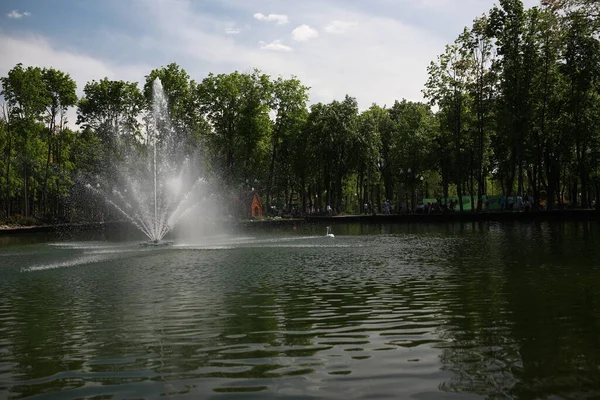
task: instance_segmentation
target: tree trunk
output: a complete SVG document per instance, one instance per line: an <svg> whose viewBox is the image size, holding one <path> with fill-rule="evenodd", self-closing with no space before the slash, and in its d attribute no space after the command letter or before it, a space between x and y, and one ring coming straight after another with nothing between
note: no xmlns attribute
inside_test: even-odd
<svg viewBox="0 0 600 400"><path fill-rule="evenodd" d="M335 193L336 197L335 208L336 212L339 213L342 211L342 206L343 188L342 184L343 180L342 174L338 172L338 176L336 180L336 189Z"/></svg>
<svg viewBox="0 0 600 400"><path fill-rule="evenodd" d="M446 204L449 196L449 186L447 181L445 179L442 183L442 187L444 200L444 204Z"/></svg>
<svg viewBox="0 0 600 400"><path fill-rule="evenodd" d="M378 181L377 188L377 204L376 208L377 212L380 212L381 210L381 185Z"/></svg>
<svg viewBox="0 0 600 400"><path fill-rule="evenodd" d="M279 141L279 134L276 132L273 138L272 149L272 155L270 163L269 172L268 184L267 189L266 200L267 208L271 207L270 206L270 202L271 194L274 178L274 168L276 159L277 149L277 145Z"/></svg>
<svg viewBox="0 0 600 400"><path fill-rule="evenodd" d="M469 178L470 182L470 187L469 187L471 206L471 211L474 212L476 211L476 205L474 202L474 164L473 155L471 151L470 174Z"/></svg>
<svg viewBox="0 0 600 400"><path fill-rule="evenodd" d="M597 177L597 175L594 179L594 180L596 183L596 211L600 211L600 178Z"/></svg>
<svg viewBox="0 0 600 400"><path fill-rule="evenodd" d="M302 215L307 213L307 207L306 209L307 204L305 181L304 177L303 175L300 179L300 183L301 201L301 207L300 211Z"/></svg>
<svg viewBox="0 0 600 400"><path fill-rule="evenodd" d="M29 215L28 193L28 170L27 163L24 168L24 190L23 194L24 202L24 216L27 218Z"/></svg>
<svg viewBox="0 0 600 400"><path fill-rule="evenodd" d="M364 205L367 201L367 191L365 186L364 185L364 174L362 171L359 176L359 179L357 185L358 186L357 190L359 201L359 211L361 214L365 212L364 207Z"/></svg>
<svg viewBox="0 0 600 400"><path fill-rule="evenodd" d="M47 195L47 185L49 173L49 168L51 159L52 147L52 128L50 128L48 135L48 143L47 156L44 175L44 179L42 185L42 195L40 199L40 208L43 214L46 213L48 200Z"/></svg>
<svg viewBox="0 0 600 400"><path fill-rule="evenodd" d="M548 178L548 185L546 188L547 195L546 196L546 208L549 212L550 211L554 210L555 182L554 176L551 176L549 173Z"/></svg>
<svg viewBox="0 0 600 400"><path fill-rule="evenodd" d="M456 120L455 133L455 148L457 179L456 183L457 185L457 193L460 211L462 212L464 209L462 195L462 180L461 165L460 142L460 137L462 125L461 116L461 108L460 101L461 99L457 98L457 94L455 93Z"/></svg>
<svg viewBox="0 0 600 400"><path fill-rule="evenodd" d="M480 102L479 121L478 160L478 172L477 176L478 184L478 193L479 197L483 196L486 192L485 187L485 182L486 180L484 168L484 149L485 119L485 115L483 111L482 112L483 104L482 96L480 93Z"/></svg>
<svg viewBox="0 0 600 400"><path fill-rule="evenodd" d="M7 153L6 172L6 215L7 219L10 215L11 211L10 203L11 205L10 186L11 188L10 173L11 164L12 142L12 137L10 133L10 129L7 123L8 137Z"/></svg>
<svg viewBox="0 0 600 400"><path fill-rule="evenodd" d="M523 177L523 149L522 136L520 136L519 139L518 161L518 182L517 195L523 195L524 186ZM516 203L516 198L515 200L515 205Z"/></svg>
<svg viewBox="0 0 600 400"><path fill-rule="evenodd" d="M585 156L583 153L582 156L580 170L581 195L581 202L580 204L582 208L589 208L588 199L587 192L588 194L588 185L587 172L585 168Z"/></svg>
<svg viewBox="0 0 600 400"><path fill-rule="evenodd" d="M533 192L534 204L537 204L537 200L539 196L538 191L538 167L537 163L534 163L533 167L532 180L532 186Z"/></svg>

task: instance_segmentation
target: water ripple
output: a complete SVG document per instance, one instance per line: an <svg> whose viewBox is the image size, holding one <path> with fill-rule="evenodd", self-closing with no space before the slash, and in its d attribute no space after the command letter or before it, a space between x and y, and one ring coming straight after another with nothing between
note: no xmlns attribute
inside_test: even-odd
<svg viewBox="0 0 600 400"><path fill-rule="evenodd" d="M433 398L483 396L491 398L592 398L600 394L600 348L597 338L600 310L596 294L600 286L599 246L583 251L573 238L585 235L584 228L555 232L553 226L527 230L511 227L465 225L461 228L416 228L416 232L388 232L371 236L353 235L336 226L336 239L326 242L310 233L288 238L269 237L219 238L214 243L145 250L136 244L106 244L95 242L38 244L25 250L10 251L0 272L0 397L19 398L202 398L249 395L258 398ZM585 238L588 244L600 236L593 227Z"/></svg>

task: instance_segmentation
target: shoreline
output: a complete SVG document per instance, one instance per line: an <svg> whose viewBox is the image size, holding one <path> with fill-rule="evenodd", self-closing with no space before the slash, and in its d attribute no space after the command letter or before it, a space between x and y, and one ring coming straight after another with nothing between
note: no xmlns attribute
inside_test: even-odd
<svg viewBox="0 0 600 400"><path fill-rule="evenodd" d="M268 228L273 227L312 224L374 223L378 224L425 223L487 222L507 222L518 221L522 222L547 221L600 221L600 212L595 210L560 210L555 211L503 212L483 212L479 213L467 212L455 212L439 214L397 214L387 215L383 214L367 215L319 216L307 216L303 218L251 220L222 220L223 225L233 228ZM0 235L7 235L27 233L53 232L68 231L72 232L81 231L96 231L110 229L131 228L131 224L126 221L111 221L100 223L83 223L24 226L0 226Z"/></svg>
<svg viewBox="0 0 600 400"><path fill-rule="evenodd" d="M382 214L372 215L357 215L338 217L308 217L308 219L315 222L319 221L335 223L342 219L346 222L390 223L443 223L466 222L484 222L489 221L494 222L527 221L548 221L563 220L567 221L574 220L600 221L600 212L595 210L590 209L588 210L570 210L515 212L482 212L478 213L474 212L451 212L439 214L402 214L386 215Z"/></svg>

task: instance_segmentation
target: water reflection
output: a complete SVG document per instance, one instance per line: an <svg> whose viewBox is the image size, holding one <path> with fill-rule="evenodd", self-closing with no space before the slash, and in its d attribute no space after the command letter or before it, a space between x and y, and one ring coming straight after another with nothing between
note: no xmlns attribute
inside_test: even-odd
<svg viewBox="0 0 600 400"><path fill-rule="evenodd" d="M594 293L600 286L597 249L593 247L593 235L597 235L598 226L587 222L557 225L539 224L524 225L512 224L498 226L491 230L485 243L479 243L478 248L492 256L481 259L481 264L469 263L465 266L463 255L458 252L456 258L450 260L453 273L447 280L456 284L444 304L448 306L448 321L440 335L451 340L443 345L441 359L443 367L453 372L455 376L441 386L443 390L478 393L492 397L543 398L554 395L570 398L596 398L600 393L600 350L597 332L600 316L599 299Z"/></svg>
<svg viewBox="0 0 600 400"><path fill-rule="evenodd" d="M266 398L287 395L292 397L347 398L416 396L422 398L466 397L470 394L495 398L543 398L554 395L572 399L600 396L600 298L600 274L597 224L579 222L566 224L480 223L437 225L336 225L335 240L324 241L320 226L249 238L225 249L189 247L141 251L137 245L100 242L14 244L2 259L0 278L0 395L18 399L38 394L49 398L72 397L208 397L234 393ZM42 267L58 263L64 267L49 269ZM65 267L65 260L79 260Z"/></svg>

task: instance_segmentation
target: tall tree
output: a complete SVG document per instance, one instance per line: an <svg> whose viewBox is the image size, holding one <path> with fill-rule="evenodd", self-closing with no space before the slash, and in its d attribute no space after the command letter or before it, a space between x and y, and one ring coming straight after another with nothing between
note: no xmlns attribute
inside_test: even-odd
<svg viewBox="0 0 600 400"><path fill-rule="evenodd" d="M494 58L494 50L492 41L489 35L490 19L485 15L474 20L472 28L466 29L457 39L467 63L467 72L468 77L467 88L471 105L470 109L474 116L475 121L471 131L475 136L470 139L473 144L470 160L472 165L470 176L476 175L479 196L486 194L486 183L490 167L489 153L489 139L491 135L494 101L494 89L497 82L497 75L493 68Z"/></svg>
<svg viewBox="0 0 600 400"><path fill-rule="evenodd" d="M573 188L573 202L577 203L577 193L581 191L581 202L584 207L589 206L587 193L589 179L589 175L587 166L590 149L591 138L596 125L594 109L598 107L598 84L600 76L600 44L585 14L579 11L570 14L567 18L566 46L564 56L565 62L563 71L569 88L569 94L567 98L569 121L569 127L573 135L575 143L575 169L579 178L580 190Z"/></svg>
<svg viewBox="0 0 600 400"><path fill-rule="evenodd" d="M578 11L590 18L590 23L591 21L596 28L600 27L598 25L600 18L600 3L596 0L543 0L543 3L548 6L555 8L562 8L568 11Z"/></svg>
<svg viewBox="0 0 600 400"><path fill-rule="evenodd" d="M424 94L429 100L431 105L437 105L443 112L440 128L449 130L452 134L453 139L454 167L455 165L457 192L460 211L463 211L463 160L462 148L464 139L465 121L467 115L466 102L466 87L468 79L467 71L469 63L457 44L446 46L446 52L438 57L437 63L432 62L428 69L429 77L424 90Z"/></svg>
<svg viewBox="0 0 600 400"><path fill-rule="evenodd" d="M31 67L23 68L22 64L18 64L9 71L7 76L0 78L2 89L0 93L6 101L6 119L9 136L6 169L6 197L9 202L11 185L10 178L11 159L13 140L20 150L17 160L21 166L23 182L23 209L25 217L29 217L33 204L33 197L30 192L31 177L36 165L36 159L39 141L40 122L44 111L49 102L48 93L44 83L42 69L38 67ZM10 214L10 209L7 209L7 214Z"/></svg>
<svg viewBox="0 0 600 400"><path fill-rule="evenodd" d="M427 163L429 150L433 144L433 115L429 106L425 104L403 100L402 102L395 102L394 106L390 108L389 112L392 120L395 124L392 140L392 145L394 156L393 163L395 171L402 171L400 178L405 185L406 196L410 195L410 209L415 210L417 206L416 187L421 184L425 171L431 168Z"/></svg>
<svg viewBox="0 0 600 400"><path fill-rule="evenodd" d="M139 118L144 106L144 97L135 82L115 81L105 78L98 81L88 82L83 89L84 95L77 104L77 124L85 128L91 128L98 134L103 144L109 152L114 152L117 148L117 141L122 137L140 136L140 125Z"/></svg>
<svg viewBox="0 0 600 400"><path fill-rule="evenodd" d="M195 95L201 113L207 120L212 128L207 141L215 167L224 174L223 179L224 184L231 188L249 180L257 179L265 173L260 167L260 163L267 153L268 139L271 133L272 125L269 115L270 107L272 100L272 87L269 77L256 70L251 74L244 74L237 72L229 74L209 75L197 86Z"/></svg>
<svg viewBox="0 0 600 400"><path fill-rule="evenodd" d="M307 105L309 88L305 86L295 77L288 79L284 79L280 77L273 83L273 106L275 114L275 119L271 139L270 160L268 176L267 193L267 208L271 203L271 195L275 185L278 180L276 176L285 177L285 171L290 169L289 164L286 158L291 157L293 153L290 147L292 143L293 138L300 136L302 128L306 120L308 114ZM301 180L299 181L303 205L305 202L305 183ZM279 180L279 188L284 184L283 180ZM275 167L279 165L279 169Z"/></svg>
<svg viewBox="0 0 600 400"><path fill-rule="evenodd" d="M343 101L333 101L326 107L323 123L323 127L320 138L324 167L324 171L327 171L325 179L326 195L326 202L339 213L341 211L343 184L351 171L353 158L352 150L357 139L358 105L355 98L346 95Z"/></svg>
<svg viewBox="0 0 600 400"><path fill-rule="evenodd" d="M59 133L64 129L67 122L66 117L66 112L68 108L73 106L77 103L76 84L72 78L66 73L52 68L46 69L42 70L43 79L49 100L46 108L47 154L43 181L42 184L42 195L41 200L44 208L47 208L48 197L47 194L47 189L51 159L54 151L54 162L60 167L60 161L61 146Z"/></svg>
<svg viewBox="0 0 600 400"><path fill-rule="evenodd" d="M562 156L567 143L562 127L561 116L564 112L563 94L565 93L564 86L564 79L560 73L559 64L563 46L562 33L559 17L555 9L545 6L539 16L535 41L537 46L536 67L533 84L533 94L534 100L533 113L532 144L533 155L532 182L535 208L543 200L547 200L548 209L552 210L554 206L555 194L559 189L560 167ZM542 197L542 187L547 193Z"/></svg>
<svg viewBox="0 0 600 400"><path fill-rule="evenodd" d="M501 74L497 107L497 125L498 133L495 143L495 150L497 154L506 154L506 158L498 160L498 169L505 178L505 190L508 194L512 194L514 181L518 178L518 192L523 193L523 170L526 135L529 129L530 93L532 75L529 60L524 60L524 35L526 20L526 14L521 0L500 0L499 7L494 7L490 13L490 33L495 37L499 56L497 64Z"/></svg>
<svg viewBox="0 0 600 400"><path fill-rule="evenodd" d="M354 161L357 174L356 190L357 198L360 193L360 211L364 213L364 204L373 203L378 204L380 200L373 196L379 194L378 188L383 170L390 173L383 175L386 197L392 199L393 184L391 174L393 170L393 150L392 139L394 127L388 110L377 105L373 104L370 108L359 115L358 122L358 134L352 154L356 157Z"/></svg>

